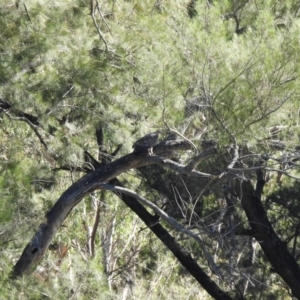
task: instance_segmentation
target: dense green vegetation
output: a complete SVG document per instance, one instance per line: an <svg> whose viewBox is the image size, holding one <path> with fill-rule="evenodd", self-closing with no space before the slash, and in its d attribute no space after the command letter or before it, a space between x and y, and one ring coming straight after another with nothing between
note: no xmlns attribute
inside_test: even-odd
<svg viewBox="0 0 300 300"><path fill-rule="evenodd" d="M158 1L37 0L19 1L1 0L0 7L0 269L1 299L293 299L300 299L299 237L300 229L299 180L300 137L299 122L300 4L296 1L233 1ZM160 141L151 156L147 151L133 152L132 145L138 138L157 130L161 130Z"/></svg>

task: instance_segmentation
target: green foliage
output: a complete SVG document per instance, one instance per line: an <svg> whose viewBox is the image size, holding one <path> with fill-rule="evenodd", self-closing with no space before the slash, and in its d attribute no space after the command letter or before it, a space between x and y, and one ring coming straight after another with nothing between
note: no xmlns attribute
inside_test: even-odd
<svg viewBox="0 0 300 300"><path fill-rule="evenodd" d="M199 164L199 170L219 175L232 159L228 146L236 140L245 155L268 153L276 159L282 156L281 152L270 148L270 139L284 141L287 151L294 151L299 142L299 5L297 1L135 1L102 1L94 12L97 29L91 16L90 1L17 1L14 6L11 1L3 0L0 7L0 100L10 104L9 108L0 107L0 243L2 254L9 262L9 266L2 263L1 286L3 282L3 297L31 299L49 298L106 299L119 299L125 285L120 270L137 269L133 294L137 298L160 299L206 299L190 276L180 274L178 264L116 197L97 198L101 203L100 233L95 238L95 256L89 257L87 249L87 229L93 227L96 212L95 205L91 199L86 199L72 211L56 238L56 242L63 242L69 245L71 250L55 275L44 282L34 278L21 280L14 286L7 280L8 271L44 214L67 188L83 174L56 169L84 166L83 150L87 150L97 157L99 147L110 154L121 144L117 157L131 152L134 140L156 129L168 127L177 130L200 147L199 137L217 140L220 156ZM186 207L201 219L207 246L213 249L220 242L207 233L216 223L224 206L222 179L216 183L186 181L162 170L145 183L145 172L133 172L121 176L129 187L144 194L160 206L167 197L190 197ZM271 178L265 194L272 203L266 202L265 206L278 233L285 240L292 239L298 218L293 212L298 207L297 192L297 181L293 180L285 186L278 187L275 176ZM265 259L260 252L252 276L259 278L263 286L272 283L278 285L273 289L262 288L262 295L286 293L277 277L266 279ZM103 243L112 219L117 223L112 238L116 273L105 275ZM199 247L194 241L187 240L182 243L205 268L209 269ZM216 262L226 264L231 247L228 243L225 253L215 252ZM95 129L100 123L103 130L103 145L98 145L95 136ZM48 272L55 263L55 257L49 253L44 266ZM247 220L239 204L234 203L243 223ZM178 155L178 160L185 163L193 153ZM202 109L193 109L187 114L187 108L191 103L202 105ZM25 114L38 118L39 125L32 124ZM267 162L269 167L281 167L280 163ZM219 283L225 291L231 289L225 284ZM281 128L276 134L271 131L277 126ZM256 292L250 289L249 296Z"/></svg>

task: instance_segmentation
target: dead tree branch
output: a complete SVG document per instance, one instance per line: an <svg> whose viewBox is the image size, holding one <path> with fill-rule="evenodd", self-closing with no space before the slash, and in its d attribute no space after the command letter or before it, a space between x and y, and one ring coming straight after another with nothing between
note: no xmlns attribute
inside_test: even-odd
<svg viewBox="0 0 300 300"><path fill-rule="evenodd" d="M199 235L194 234L192 231L188 230L178 223L175 219L171 217L156 205L152 202L141 196L129 189L121 187L108 184L100 183L99 188L106 190L110 190L131 196L150 208L159 216L176 230L181 232L186 235L194 239L200 246L210 267L214 274L217 274L221 276L220 270L216 265L211 256L207 250L204 242Z"/></svg>
<svg viewBox="0 0 300 300"><path fill-rule="evenodd" d="M31 273L36 265L41 261L53 237L73 208L87 195L95 190L99 189L99 183L104 183L131 169L138 168L150 164L161 163L162 159L158 160L148 160L149 155L145 153L138 154L132 153L120 158L112 162L102 166L95 170L87 174L72 185L65 191L46 215L46 220L40 226L38 230L30 242L24 250L19 260L13 268L13 277L20 276ZM181 141L177 143L173 141L173 143L155 146L153 150L156 154L163 153L167 151L186 150L191 148L190 143ZM184 170L182 166L176 169L184 171ZM172 167L171 163L168 164Z"/></svg>

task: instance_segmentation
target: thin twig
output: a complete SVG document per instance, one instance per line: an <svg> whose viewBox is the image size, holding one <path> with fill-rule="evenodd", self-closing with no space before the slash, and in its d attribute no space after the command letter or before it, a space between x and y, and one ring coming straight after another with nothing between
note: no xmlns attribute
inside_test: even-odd
<svg viewBox="0 0 300 300"><path fill-rule="evenodd" d="M98 0L96 0L96 7L99 13L99 14L103 20L107 27L107 28L111 35L112 35L112 33L106 21L106 20L103 15L100 9L100 6Z"/></svg>
<svg viewBox="0 0 300 300"><path fill-rule="evenodd" d="M38 131L35 125L30 122L27 118L23 117L15 117L11 116L7 111L6 114L9 118L13 120L22 121L28 124L32 129L46 150L48 150L48 147L46 143L41 135Z"/></svg>
<svg viewBox="0 0 300 300"><path fill-rule="evenodd" d="M206 159L212 155L217 154L217 152L216 148L212 148L214 147L207 149L202 152L198 155L194 157L193 158L189 164L186 167L187 170L192 170L196 168L199 163L205 159Z"/></svg>
<svg viewBox="0 0 300 300"><path fill-rule="evenodd" d="M27 16L29 21L31 22L31 19L29 13L25 4L26 3L23 3Z"/></svg>
<svg viewBox="0 0 300 300"><path fill-rule="evenodd" d="M119 192L133 197L142 203L150 208L158 215L176 230L192 238L199 244L202 249L210 267L215 273L221 275L219 268L215 264L211 256L208 252L203 241L199 236L187 229L180 225L175 219L171 217L165 212L157 206L154 203L139 195L133 191L126 188L121 187L103 183L98 183L99 187L103 189L108 190Z"/></svg>
<svg viewBox="0 0 300 300"><path fill-rule="evenodd" d="M105 39L102 34L98 25L95 18L95 10L93 0L91 0L91 13L90 13L93 20L95 26L99 35L100 39L104 42L107 53L108 51L108 45Z"/></svg>
<svg viewBox="0 0 300 300"><path fill-rule="evenodd" d="M194 170L190 170L184 165L178 163L172 160L163 158L157 155L149 155L144 158L144 161L153 164L159 164L179 173L195 177L202 177L206 178L215 179L217 178L217 176L210 174L201 172Z"/></svg>

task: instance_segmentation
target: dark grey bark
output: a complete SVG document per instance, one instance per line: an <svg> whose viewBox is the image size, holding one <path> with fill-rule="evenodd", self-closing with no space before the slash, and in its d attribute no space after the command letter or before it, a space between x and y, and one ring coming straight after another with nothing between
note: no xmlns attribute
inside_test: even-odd
<svg viewBox="0 0 300 300"><path fill-rule="evenodd" d="M264 183L263 179L261 175L261 170L258 173L258 180L256 189L255 190L250 181L244 181L242 184L242 195L241 202L244 210L245 210L253 235L259 243L264 253L277 274L285 281L290 288L294 297L300 300L300 268L292 254L288 251L287 244L280 239L274 230L268 218L260 198Z"/></svg>
<svg viewBox="0 0 300 300"><path fill-rule="evenodd" d="M158 222L157 217L152 215L134 198L128 195L122 194L123 195L118 195L128 207L136 213L147 226L161 241L173 254L178 260L187 270L201 285L210 295L216 299L228 299L232 299L228 294L221 290L217 284L212 280L210 278L191 256L189 252L185 250L163 226ZM117 179L113 179L110 183L119 186L123 186Z"/></svg>
<svg viewBox="0 0 300 300"><path fill-rule="evenodd" d="M155 156L149 157L145 154L137 155L131 153L116 160L110 163L103 165L94 171L87 174L67 189L58 200L51 209L45 216L46 220L40 226L38 230L30 242L24 250L20 258L14 267L12 273L12 277L18 277L32 272L42 259L52 240L58 230L70 212L86 195L99 188L99 183L103 182L107 182L124 172L130 169L137 168L150 164L161 164L168 165L168 160L164 158ZM155 154L165 153L169 151L184 150L190 149L190 143L183 141L169 141L157 145L154 149ZM182 168L184 171L184 166L175 163L169 162L171 167ZM201 172L193 171L196 175L201 176Z"/></svg>

